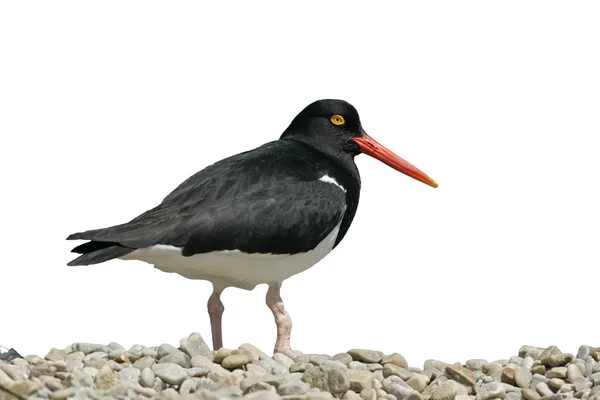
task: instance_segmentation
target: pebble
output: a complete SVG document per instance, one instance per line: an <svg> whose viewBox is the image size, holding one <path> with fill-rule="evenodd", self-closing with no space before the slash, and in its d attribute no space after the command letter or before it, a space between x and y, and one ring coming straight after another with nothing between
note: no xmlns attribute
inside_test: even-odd
<svg viewBox="0 0 600 400"><path fill-rule="evenodd" d="M141 371L140 380L139 379L140 384L144 387L152 387L154 384L155 378L155 374L153 370L149 367L146 367Z"/></svg>
<svg viewBox="0 0 600 400"><path fill-rule="evenodd" d="M398 366L398 367L407 368L408 366L406 359L400 354L398 353L393 353L391 354L383 357L380 362L383 365L388 364L392 364Z"/></svg>
<svg viewBox="0 0 600 400"><path fill-rule="evenodd" d="M416 374L410 378L406 381L406 384L421 394L425 389L431 380L425 375L421 374Z"/></svg>
<svg viewBox="0 0 600 400"><path fill-rule="evenodd" d="M181 384L188 376L188 372L183 368L179 365L172 363L158 363L160 364L155 364L151 367L157 377L168 384L177 385Z"/></svg>
<svg viewBox="0 0 600 400"><path fill-rule="evenodd" d="M383 366L383 374L384 378L391 376L397 376L401 378L401 379L405 381L411 378L414 374L414 373L404 368L395 365L390 363Z"/></svg>
<svg viewBox="0 0 600 400"><path fill-rule="evenodd" d="M480 371L482 370L484 365L488 364L487 360L481 359L470 359L465 363L465 367L470 370L473 371Z"/></svg>
<svg viewBox="0 0 600 400"><path fill-rule="evenodd" d="M541 353L539 357L541 364L547 367L557 367L562 366L566 364L572 360L572 355L568 354L562 353L558 347L554 346L550 346Z"/></svg>
<svg viewBox="0 0 600 400"><path fill-rule="evenodd" d="M160 359L159 363L171 363L176 364L184 368L191 368L191 361L190 356L185 353L181 351L176 349L176 350L165 356Z"/></svg>
<svg viewBox="0 0 600 400"><path fill-rule="evenodd" d="M312 368L306 371L301 380L314 388L318 388L319 390L331 392L335 395L340 395L347 391L350 387L350 382L348 378L347 373L343 368L330 364L325 364Z"/></svg>
<svg viewBox="0 0 600 400"><path fill-rule="evenodd" d="M106 353L110 352L111 349L107 346L101 345L102 344L82 343L76 343L72 345L72 349L75 353L79 351L84 353L85 355L96 352L102 352Z"/></svg>
<svg viewBox="0 0 600 400"><path fill-rule="evenodd" d="M118 374L120 380L123 381L138 381L140 377L141 373L141 372L138 368L130 367L126 367L128 368L123 368Z"/></svg>
<svg viewBox="0 0 600 400"><path fill-rule="evenodd" d="M349 370L347 376L350 383L350 390L359 393L363 390L367 389L372 388L372 382L374 378L374 374L370 371L358 369Z"/></svg>
<svg viewBox="0 0 600 400"><path fill-rule="evenodd" d="M556 367L547 371L545 375L546 377L551 379L554 378L558 378L563 379L567 377L567 367Z"/></svg>
<svg viewBox="0 0 600 400"><path fill-rule="evenodd" d="M506 397L506 393L504 387L497 382L491 382L485 384L481 386L477 394L477 400L481 400L500 399Z"/></svg>
<svg viewBox="0 0 600 400"><path fill-rule="evenodd" d="M230 355L224 358L221 364L224 368L232 369L240 367L252 362L252 356L248 353L243 353L241 354L236 354Z"/></svg>
<svg viewBox="0 0 600 400"><path fill-rule="evenodd" d="M446 380L448 381L443 382L435 388L431 396L431 400L452 400L458 395L464 395L468 394L468 389L464 386L455 381L451 380Z"/></svg>
<svg viewBox="0 0 600 400"><path fill-rule="evenodd" d="M524 388L521 392L522 396L527 400L537 400L541 399L541 396L536 390L528 388Z"/></svg>
<svg viewBox="0 0 600 400"><path fill-rule="evenodd" d="M476 384L472 371L468 369L458 365L448 365L446 368L446 374L448 377L453 379L464 385L468 386L474 389Z"/></svg>
<svg viewBox="0 0 600 400"><path fill-rule="evenodd" d="M514 379L517 386L521 388L529 388L531 384L532 378L532 373L526 368L522 366L517 366L515 369Z"/></svg>
<svg viewBox="0 0 600 400"><path fill-rule="evenodd" d="M189 336L180 340L180 347L181 351L185 352L190 358L197 355L201 355L210 359L214 358L213 357L213 353L199 333L195 332Z"/></svg>
<svg viewBox="0 0 600 400"><path fill-rule="evenodd" d="M540 395L543 396L548 396L553 394L552 390L551 390L545 382L540 382L535 385L535 388Z"/></svg>

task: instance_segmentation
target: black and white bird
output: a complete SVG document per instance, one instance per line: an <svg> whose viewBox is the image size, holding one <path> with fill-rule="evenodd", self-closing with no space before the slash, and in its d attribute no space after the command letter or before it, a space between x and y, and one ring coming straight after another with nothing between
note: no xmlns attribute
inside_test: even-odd
<svg viewBox="0 0 600 400"><path fill-rule="evenodd" d="M293 356L290 344L292 322L280 296L280 288L284 280L313 266L337 246L347 233L355 215L359 201L361 179L353 158L362 152L413 178L433 187L438 186L431 178L377 142L364 131L357 110L345 100L319 100L309 105L297 115L278 140L216 162L185 180L158 205L124 224L72 234L67 239L88 240L72 250L81 255L67 265L71 266L96 264L115 259L144 261L163 271L179 274L190 279L209 280L214 286L208 304L214 350L222 347L222 316L224 309L220 296L225 288L232 287L251 290L260 284L268 284L266 302L274 316L277 327L277 337L274 351Z"/></svg>

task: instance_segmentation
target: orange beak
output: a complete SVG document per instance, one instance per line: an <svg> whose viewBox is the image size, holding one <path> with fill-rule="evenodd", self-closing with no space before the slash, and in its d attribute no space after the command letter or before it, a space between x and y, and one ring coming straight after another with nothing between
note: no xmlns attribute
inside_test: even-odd
<svg viewBox="0 0 600 400"><path fill-rule="evenodd" d="M351 139L360 147L362 152L377 159L394 169L430 186L437 188L438 184L428 176L417 168L394 153L382 145L365 133L363 137Z"/></svg>

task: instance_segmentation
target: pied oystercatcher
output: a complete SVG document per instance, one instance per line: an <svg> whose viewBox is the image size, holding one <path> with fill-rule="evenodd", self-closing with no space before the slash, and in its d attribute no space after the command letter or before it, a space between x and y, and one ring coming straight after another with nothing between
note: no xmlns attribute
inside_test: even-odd
<svg viewBox="0 0 600 400"><path fill-rule="evenodd" d="M290 344L292 323L280 296L280 288L284 280L313 266L338 245L347 232L358 206L361 181L354 157L362 152L413 178L434 187L438 186L431 178L371 138L363 129L356 109L344 100L319 100L309 105L297 115L278 140L219 161L195 174L181 184L158 205L124 224L72 234L67 240L80 239L89 241L74 248L73 252L82 254L69 263L70 266L96 264L113 259L140 260L151 264L162 271L177 273L187 278L212 281L213 289L208 304L214 350L222 347L221 321L224 308L219 296L225 288L230 287L252 290L258 284L268 283L266 302L274 316L277 327L277 338L274 351L293 356Z"/></svg>

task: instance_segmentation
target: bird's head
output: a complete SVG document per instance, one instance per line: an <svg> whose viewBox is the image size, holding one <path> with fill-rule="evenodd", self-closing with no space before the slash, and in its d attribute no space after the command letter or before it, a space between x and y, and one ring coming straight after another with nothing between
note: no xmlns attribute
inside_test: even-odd
<svg viewBox="0 0 600 400"><path fill-rule="evenodd" d="M281 139L290 139L302 142L322 151L341 157L353 157L359 154L364 153L377 159L394 169L435 188L439 185L424 173L376 141L365 132L361 124L358 112L352 105L345 101L339 100L326 99L313 102L297 115L282 135Z"/></svg>

